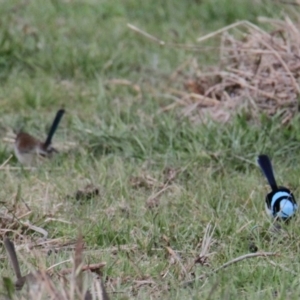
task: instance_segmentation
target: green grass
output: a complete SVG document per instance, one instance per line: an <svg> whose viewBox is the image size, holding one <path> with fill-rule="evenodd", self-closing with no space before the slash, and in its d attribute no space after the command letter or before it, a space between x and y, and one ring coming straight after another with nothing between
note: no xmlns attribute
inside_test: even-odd
<svg viewBox="0 0 300 300"><path fill-rule="evenodd" d="M24 208L23 202L17 197L17 193L31 207L30 222L47 230L51 239L61 238L67 241L76 239L80 230L83 234L87 249L85 256L86 263L107 262L104 272L107 289L112 299L274 299L274 292L278 293L277 299L299 299L300 290L297 276L292 273L299 273L299 216L287 228L289 236L273 236L268 230L271 224L264 211L264 198L268 189L265 181L255 162L256 156L264 151L272 157L278 182L291 187L298 198L300 179L299 163L300 127L299 117L295 117L289 127L282 127L277 116L269 119L262 115L259 124L249 124L242 113L225 126L210 122L205 125L196 125L179 116L179 110L159 113L160 109L173 101L163 96L172 72L185 61L195 57L201 66L216 61L218 53L162 47L128 29L125 24L131 23L167 42L194 44L198 37L243 18L255 23L258 16L277 17L281 15L280 6L275 6L272 1L195 1L136 1L132 0L102 1L32 1L22 4L18 1L0 1L0 132L1 136L0 157L3 163L12 152L12 147L4 142L7 131L22 128L40 138L44 137L57 109L64 105L67 112L54 139L54 144L66 149L53 161L47 162L36 171L27 171L20 168L0 170L1 189L0 198L6 208L13 209L13 205ZM261 251L277 252L280 256L268 258L254 258L242 261L188 287L182 285L186 280L210 271L241 255L249 253L250 237ZM22 253L22 271L26 271L30 265L48 267L70 257L73 253L66 248L48 257L39 249L34 253L25 249ZM207 224L215 227L207 261L208 265L192 264L200 253ZM94 184L99 190L99 195L79 202L73 197L79 189L83 189L87 184ZM0 247L0 274L13 277L4 248ZM24 235L36 240L41 236L37 233L14 228L10 236ZM132 85L111 85L113 79L127 79ZM166 247L173 249L181 259L179 264L169 255ZM176 177L166 184L168 170L176 172ZM8 164L12 167L21 167L14 157ZM141 280L149 280L152 284L141 285ZM134 83L140 88L140 92L133 88ZM166 191L156 195L165 186ZM62 265L58 270L71 265ZM258 224L257 230L250 230Z"/></svg>

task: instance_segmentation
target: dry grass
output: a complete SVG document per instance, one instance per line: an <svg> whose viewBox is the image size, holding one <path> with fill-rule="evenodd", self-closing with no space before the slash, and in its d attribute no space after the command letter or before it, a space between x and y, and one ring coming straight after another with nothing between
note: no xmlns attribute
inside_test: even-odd
<svg viewBox="0 0 300 300"><path fill-rule="evenodd" d="M246 128L238 122L221 126L212 122L207 126L191 124L188 119L176 117L178 111L170 108L184 107L186 115L199 120L198 113L213 107L224 109L217 87L210 94L182 88L182 83L196 83L205 68L186 63L187 56L194 57L199 45L188 45L202 29L206 32L233 22L237 19L256 18L256 12L265 13L259 6L234 0L240 11L229 1L159 1L140 3L135 0L117 1L50 1L41 6L39 0L24 1L24 6L14 11L0 9L3 19L0 36L5 42L1 44L0 75L4 78L0 93L2 107L0 131L2 141L0 175L3 187L1 191L1 237L7 236L15 242L23 274L36 269L51 275L51 281L42 276L43 295L28 296L26 289L12 295L10 299L78 299L86 297L87 289L95 299L105 298L101 278L111 299L198 299L200 295L204 299L273 299L272 291L284 296L286 289L294 288L294 295L298 295L298 282L294 275L299 273L298 255L299 217L288 226L289 238L264 232L269 223L264 213L265 182L255 164L255 156L263 150L276 159L276 173L280 182L294 188L299 185L299 171L296 167L299 139L291 134L299 131L299 124L286 134L275 121L263 132L260 127ZM59 157L34 169L22 169L8 147L9 139L5 133L7 128L14 129L24 125L30 134L41 137L46 131L49 115L63 104L68 112L55 137L55 146L61 144ZM258 33L249 22L241 22L221 30L228 41L221 55L227 60L238 70L237 62L228 57L233 45L229 35L240 50L251 30ZM8 293L16 278L2 246L0 268L7 281L0 285L1 293ZM125 26L129 21L163 38L144 35L156 43L140 38ZM261 229L251 241L254 246L248 247L250 230L256 223ZM203 51L211 49L200 46L202 62L206 64ZM192 75L189 79L185 75L188 64ZM4 0L3 4L10 9L13 4ZM35 27L35 35L24 31ZM78 232L82 232L84 240L78 239ZM174 82L177 90L169 90ZM270 264L268 254L274 255ZM211 73L208 81L217 76ZM256 10L249 13L249 7ZM214 82L207 89L218 84Z"/></svg>
<svg viewBox="0 0 300 300"><path fill-rule="evenodd" d="M83 256L85 246L81 234L77 240L75 246L74 257L68 260L52 266L46 270L43 268L36 270L32 270L30 274L22 275L26 278L25 285L20 286L17 282L21 279L18 275L17 271L15 270L17 278L14 284L10 279L4 279L4 284L3 293L6 289L6 294L9 299L51 299L64 300L79 299L90 300L94 299L105 300L109 300L109 299L102 281L102 275L100 270L105 266L105 263L101 263L89 265L84 265ZM49 247L49 240L46 241L37 245L30 244L23 240L22 243L22 247L27 247L34 253L36 257L41 257L41 254L38 254L36 250L37 246L44 247L47 243ZM70 261L74 267L62 269L60 272L55 271L56 267ZM21 289L21 292L15 294L13 293L14 285L18 291ZM58 241L56 241L56 247L58 247ZM14 259L11 257L11 261ZM13 267L13 262L11 266Z"/></svg>
<svg viewBox="0 0 300 300"><path fill-rule="evenodd" d="M184 79L184 85L188 93L172 90L173 95L181 98L180 105L184 105L184 115L190 116L194 120L201 120L208 116L219 122L227 122L235 112L243 110L252 118L257 118L262 113L271 116L279 113L282 124L287 124L298 111L298 99L300 91L299 81L300 71L300 28L298 24L294 23L286 16L285 20L278 20L259 18L271 30L267 31L247 21L241 21L200 38L198 42L203 42L221 35L219 65L207 68L199 66L194 60L189 66L191 75Z"/></svg>

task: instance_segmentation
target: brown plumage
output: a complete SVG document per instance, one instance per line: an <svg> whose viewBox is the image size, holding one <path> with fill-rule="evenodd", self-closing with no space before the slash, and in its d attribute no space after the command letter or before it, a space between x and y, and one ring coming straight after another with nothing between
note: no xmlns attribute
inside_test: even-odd
<svg viewBox="0 0 300 300"><path fill-rule="evenodd" d="M24 165L32 165L36 163L40 157L51 157L52 153L57 152L57 150L51 146L52 138L54 134L65 111L64 109L60 109L57 113L48 134L47 138L44 143L29 134L24 132L20 132L18 133L15 141L14 150L16 156L19 162Z"/></svg>

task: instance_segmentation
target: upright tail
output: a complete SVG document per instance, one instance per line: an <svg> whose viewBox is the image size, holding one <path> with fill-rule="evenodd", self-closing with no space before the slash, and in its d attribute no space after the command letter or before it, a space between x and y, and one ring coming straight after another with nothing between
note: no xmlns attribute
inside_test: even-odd
<svg viewBox="0 0 300 300"><path fill-rule="evenodd" d="M4 238L4 244L7 252L10 258L11 263L15 272L17 279L19 279L22 277L17 257L14 246L13 242L11 242L8 238Z"/></svg>
<svg viewBox="0 0 300 300"><path fill-rule="evenodd" d="M272 165L268 156L266 155L259 155L258 158L258 163L267 180L273 191L278 189L277 183L276 183L273 171Z"/></svg>
<svg viewBox="0 0 300 300"><path fill-rule="evenodd" d="M64 109L60 109L57 113L55 118L50 129L46 140L44 144L45 148L49 148L48 147L51 143L52 142L52 138L55 132L56 131L62 117L65 112L65 110Z"/></svg>

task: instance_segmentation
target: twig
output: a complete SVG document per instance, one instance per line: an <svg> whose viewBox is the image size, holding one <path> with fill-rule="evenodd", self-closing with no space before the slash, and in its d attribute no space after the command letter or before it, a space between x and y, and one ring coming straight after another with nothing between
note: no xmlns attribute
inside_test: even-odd
<svg viewBox="0 0 300 300"><path fill-rule="evenodd" d="M204 102L203 104L207 106L212 106L217 105L221 102L220 101L206 96L204 96L200 94L192 93L188 93L184 92L174 89L169 89L170 93L174 93L175 94L183 97L184 98L192 98L196 100L200 100ZM219 76L219 73L215 73L218 74Z"/></svg>
<svg viewBox="0 0 300 300"><path fill-rule="evenodd" d="M64 223L67 224L72 224L72 222L66 220L55 218L47 217L49 218L46 218L44 222L46 223L49 222L53 221L58 222Z"/></svg>
<svg viewBox="0 0 300 300"><path fill-rule="evenodd" d="M230 265L243 260L246 259L255 257L259 257L264 256L262 257L271 256L275 256L278 254L274 252L259 252L257 253L249 253L247 254L234 259L226 263L220 267L214 270L214 274L215 273L219 271L224 268L228 267Z"/></svg>
<svg viewBox="0 0 300 300"><path fill-rule="evenodd" d="M152 40L153 41L157 42L161 45L164 46L166 43L165 42L150 34L140 29L133 25L128 23L127 26L132 30L143 35L144 36Z"/></svg>
<svg viewBox="0 0 300 300"><path fill-rule="evenodd" d="M250 258L259 257L275 256L278 254L274 252L258 252L256 253L249 253L236 258L224 264L218 268L211 271L211 272L200 275L200 276L188 281L183 282L183 285L188 285L192 283L197 280L201 280L208 277L233 264L246 259Z"/></svg>
<svg viewBox="0 0 300 300"><path fill-rule="evenodd" d="M154 195L148 196L150 197L146 200L149 201L150 201L158 197L163 193L170 188L170 186L166 184L165 185L165 186L156 193Z"/></svg>
<svg viewBox="0 0 300 300"><path fill-rule="evenodd" d="M94 272L104 267L106 264L105 262L101 262L101 263L87 265L83 265L81 268L82 271L85 271L90 270L91 272L95 271ZM73 268L69 268L62 270L58 273L61 275L66 275L72 272L73 270Z"/></svg>
<svg viewBox="0 0 300 300"><path fill-rule="evenodd" d="M246 24L248 22L243 20L244 21L239 21L235 23L224 27L220 29L208 34L197 39L197 42L201 42L214 36L222 33L230 29L237 27L237 26Z"/></svg>
<svg viewBox="0 0 300 300"><path fill-rule="evenodd" d="M10 161L13 156L14 155L10 155L0 166L0 170L1 169L5 168L3 167L6 166L6 164Z"/></svg>
<svg viewBox="0 0 300 300"><path fill-rule="evenodd" d="M21 224L37 232L38 232L43 235L45 239L48 237L48 232L44 229L40 227L30 224L30 222L28 221L25 222L19 221Z"/></svg>
<svg viewBox="0 0 300 300"><path fill-rule="evenodd" d="M168 43L144 31L133 25L128 23L127 26L132 30L142 35L159 44L160 46L175 47L183 49L191 50L195 50L199 51L201 48L201 50L218 49L217 47L207 47L203 48L203 47L200 48L199 46L191 44L172 43L170 42Z"/></svg>
<svg viewBox="0 0 300 300"><path fill-rule="evenodd" d="M46 270L49 271L54 268L60 265L65 263L72 262L72 259L68 259L64 261L62 261L51 266ZM71 268L70 269L71 271Z"/></svg>
<svg viewBox="0 0 300 300"><path fill-rule="evenodd" d="M26 170L35 170L38 168L34 167L12 167L9 165L7 166L5 166L2 168L0 170L10 171L14 171L17 170L15 171Z"/></svg>

